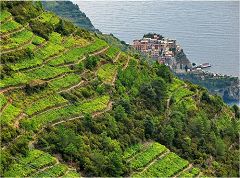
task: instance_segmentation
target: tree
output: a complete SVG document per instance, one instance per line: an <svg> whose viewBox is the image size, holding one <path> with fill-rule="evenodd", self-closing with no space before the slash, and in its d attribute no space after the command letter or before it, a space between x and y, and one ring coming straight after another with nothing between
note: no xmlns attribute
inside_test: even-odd
<svg viewBox="0 0 240 178"><path fill-rule="evenodd" d="M169 125L168 125L164 127L163 127L162 131L163 137L164 140L167 145L172 145L173 140L175 135L174 129Z"/></svg>
<svg viewBox="0 0 240 178"><path fill-rule="evenodd" d="M106 124L105 124L108 129L107 130L107 134L111 137L117 137L119 135L119 131L117 123L114 117L113 118L110 114L106 114L105 116Z"/></svg>
<svg viewBox="0 0 240 178"><path fill-rule="evenodd" d="M73 155L77 153L78 149L77 148L73 143L71 143L63 150L67 153L70 154L70 159L72 165L72 159Z"/></svg>
<svg viewBox="0 0 240 178"><path fill-rule="evenodd" d="M54 26L52 24L44 22L41 22L36 20L33 20L30 22L30 26L33 32L42 37L46 39L47 40L49 39L49 35L54 31Z"/></svg>
<svg viewBox="0 0 240 178"><path fill-rule="evenodd" d="M152 87L151 84L143 84L140 88L140 92L144 99L148 100L149 101L154 101L156 99L156 95L155 91Z"/></svg>
<svg viewBox="0 0 240 178"><path fill-rule="evenodd" d="M223 156L225 155L225 146L226 148L225 144L221 138L217 138L215 145L216 145L216 155Z"/></svg>
<svg viewBox="0 0 240 178"><path fill-rule="evenodd" d="M72 33L75 29L74 25L70 22L65 20L60 19L58 24L56 26L55 31L63 35L68 35Z"/></svg>
<svg viewBox="0 0 240 178"><path fill-rule="evenodd" d="M154 89L154 93L155 91L157 101L161 101L162 100L166 97L167 93L167 88L166 84L164 80L160 78L156 78L158 79L153 80L151 84L153 89Z"/></svg>
<svg viewBox="0 0 240 178"><path fill-rule="evenodd" d="M235 117L239 119L240 117L240 112L239 108L235 103L232 107L233 110L235 114Z"/></svg>
<svg viewBox="0 0 240 178"><path fill-rule="evenodd" d="M96 58L98 57L92 56L91 57L87 57L85 64L85 66L86 68L91 70L92 69L95 67L96 67L98 59Z"/></svg>
<svg viewBox="0 0 240 178"><path fill-rule="evenodd" d="M108 156L109 160L109 163L107 171L110 176L113 177L120 177L122 175L124 167L122 160L122 154L119 152L113 152Z"/></svg>
<svg viewBox="0 0 240 178"><path fill-rule="evenodd" d="M172 83L173 81L173 77L174 77L168 66L165 65L161 65L157 63L156 65L155 63L156 74L160 77L161 77L166 81L164 82Z"/></svg>
<svg viewBox="0 0 240 178"><path fill-rule="evenodd" d="M127 117L127 113L126 115L125 110L121 105L118 105L114 110L114 116L117 121L123 120L123 119Z"/></svg>
<svg viewBox="0 0 240 178"><path fill-rule="evenodd" d="M207 92L203 92L201 99L203 101L208 102L206 103L211 103L211 99L208 93Z"/></svg>
<svg viewBox="0 0 240 178"><path fill-rule="evenodd" d="M151 117L147 117L145 120L144 124L145 130L145 135L147 139L151 138L153 135L154 131L155 127L154 129L154 124L152 120L151 121Z"/></svg>
<svg viewBox="0 0 240 178"><path fill-rule="evenodd" d="M94 124L92 120L92 116L90 114L86 114L83 120L83 123L86 129L87 130L91 130L93 128Z"/></svg>

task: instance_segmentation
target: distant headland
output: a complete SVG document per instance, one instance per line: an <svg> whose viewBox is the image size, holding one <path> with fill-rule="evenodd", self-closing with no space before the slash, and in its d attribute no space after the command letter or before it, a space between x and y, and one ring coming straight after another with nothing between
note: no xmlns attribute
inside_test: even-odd
<svg viewBox="0 0 240 178"><path fill-rule="evenodd" d="M148 57L152 60L158 61L160 64L164 64L170 67L171 70L180 78L202 86L207 88L211 93L220 95L226 103L237 103L239 106L239 101L240 85L239 78L237 77L230 76L217 73L210 72L204 69L212 66L208 63L200 64L193 63L188 59L180 45L179 45L175 39L166 38L159 34L155 33L149 33L144 35L142 39L133 40L132 47L143 55Z"/></svg>

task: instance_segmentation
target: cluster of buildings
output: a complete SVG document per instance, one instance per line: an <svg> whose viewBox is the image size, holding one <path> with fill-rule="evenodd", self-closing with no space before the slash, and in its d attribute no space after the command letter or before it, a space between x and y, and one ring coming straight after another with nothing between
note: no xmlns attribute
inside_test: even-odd
<svg viewBox="0 0 240 178"><path fill-rule="evenodd" d="M177 52L178 52L181 50L180 46L176 44L176 40L170 39L166 39L161 36L162 35L154 34L148 34L147 37L143 37L142 39L138 40L133 40L133 42L132 47L137 50L146 55L154 59L159 61L159 63L162 63L170 66L171 67L173 66L175 62L175 58L174 58Z"/></svg>

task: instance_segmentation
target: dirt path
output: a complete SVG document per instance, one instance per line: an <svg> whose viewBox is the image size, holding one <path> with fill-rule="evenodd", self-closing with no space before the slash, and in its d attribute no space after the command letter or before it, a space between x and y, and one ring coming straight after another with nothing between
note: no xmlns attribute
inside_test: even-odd
<svg viewBox="0 0 240 178"><path fill-rule="evenodd" d="M198 178L202 176L202 172L201 172L195 177Z"/></svg>
<svg viewBox="0 0 240 178"><path fill-rule="evenodd" d="M65 63L58 65L55 66L66 66L64 67L68 66L67 67L76 65L80 63L81 62L86 59L86 56L85 56L76 62L67 63L67 64Z"/></svg>
<svg viewBox="0 0 240 178"><path fill-rule="evenodd" d="M117 77L118 71L116 71L113 78L111 82L111 85L114 86L115 84L116 79Z"/></svg>
<svg viewBox="0 0 240 178"><path fill-rule="evenodd" d="M14 17L10 16L4 19L2 20L4 21L0 21L0 24L3 25L7 22L14 19L12 18Z"/></svg>
<svg viewBox="0 0 240 178"><path fill-rule="evenodd" d="M40 169L35 172L34 171L34 175L38 174L46 170L55 166L59 164L59 163L58 159L54 158L56 159L56 163L42 168Z"/></svg>
<svg viewBox="0 0 240 178"><path fill-rule="evenodd" d="M169 109L170 101L171 97L167 99L167 104L166 109Z"/></svg>
<svg viewBox="0 0 240 178"><path fill-rule="evenodd" d="M0 89L0 94L4 93L10 90L17 88L18 87L6 87L8 88Z"/></svg>
<svg viewBox="0 0 240 178"><path fill-rule="evenodd" d="M114 63L116 63L118 60L121 54L121 52L119 52L113 62Z"/></svg>
<svg viewBox="0 0 240 178"><path fill-rule="evenodd" d="M11 90L20 89L24 88L26 85L27 84L21 84L23 85L15 86L11 86L6 88L0 89L0 94L7 92ZM67 73L60 74L60 75L53 78L47 79L42 79L47 82L51 82L53 80L57 79L62 78L67 75L68 71Z"/></svg>
<svg viewBox="0 0 240 178"><path fill-rule="evenodd" d="M114 102L110 101L107 106L103 111L96 112L92 114L92 117L96 117L103 114L104 113L112 109L112 103ZM70 118L66 120L62 120L55 123L50 126L53 126L63 123L78 119L84 118L84 115L79 115L81 116L76 116L72 118Z"/></svg>
<svg viewBox="0 0 240 178"><path fill-rule="evenodd" d="M84 116L82 115L78 116L65 120L62 120L57 122L51 125L53 126L58 125L62 123L63 123L74 120L84 118Z"/></svg>
<svg viewBox="0 0 240 178"><path fill-rule="evenodd" d="M76 171L77 172L76 168L72 168L68 167L68 170L61 176L57 178L61 178L66 175L71 171ZM69 166L69 165L68 164L68 166Z"/></svg>
<svg viewBox="0 0 240 178"><path fill-rule="evenodd" d="M110 85L114 86L117 76L118 72L117 69L112 80L110 84ZM119 59L121 52L119 52L114 61L114 63Z"/></svg>
<svg viewBox="0 0 240 178"><path fill-rule="evenodd" d="M54 78L52 78L48 80L46 80L46 82L50 82L54 80L62 78L66 76L68 74L65 73L63 74L58 76Z"/></svg>
<svg viewBox="0 0 240 178"><path fill-rule="evenodd" d="M179 172L174 176L172 177L175 178L176 178L180 176L180 174L186 171L187 171L193 167L193 165L191 164L189 164L188 167L187 167L181 171Z"/></svg>
<svg viewBox="0 0 240 178"><path fill-rule="evenodd" d="M64 50L54 55L49 57L42 61L44 62L42 63L43 65L48 63L48 62L61 56L70 51L72 49L64 49Z"/></svg>
<svg viewBox="0 0 240 178"><path fill-rule="evenodd" d="M50 108L45 109L41 111L30 116L29 119L30 119L35 116L38 115L44 114L45 113L49 111L60 109L68 105L68 103L65 103L61 105L56 105Z"/></svg>
<svg viewBox="0 0 240 178"><path fill-rule="evenodd" d="M100 54L106 51L106 50L110 47L108 46L104 48L99 51L97 51L91 54L88 55L90 56L95 56Z"/></svg>
<svg viewBox="0 0 240 178"><path fill-rule="evenodd" d="M1 109L0 112L0 117L2 113L11 103L12 105L12 100L11 97Z"/></svg>
<svg viewBox="0 0 240 178"><path fill-rule="evenodd" d="M59 57L65 53L69 51L69 49L65 49L65 50L61 52L56 55L51 56L46 58L47 59L43 59L43 62L40 64L36 66L32 66L28 68L20 69L19 71L27 72L35 70L41 68L50 61L58 57Z"/></svg>
<svg viewBox="0 0 240 178"><path fill-rule="evenodd" d="M19 128L19 121L25 117L28 116L24 113L20 113L16 119L15 120L14 124L14 128Z"/></svg>
<svg viewBox="0 0 240 178"><path fill-rule="evenodd" d="M124 71L127 67L128 67L130 59L130 57L128 55L127 62L123 68Z"/></svg>
<svg viewBox="0 0 240 178"><path fill-rule="evenodd" d="M34 49L33 50L34 53L43 47L49 42L47 41L45 41L39 45Z"/></svg>
<svg viewBox="0 0 240 178"><path fill-rule="evenodd" d="M80 86L81 85L86 81L82 80L78 83L79 84L74 85L69 88L58 91L58 93L65 92L69 91L75 88Z"/></svg>

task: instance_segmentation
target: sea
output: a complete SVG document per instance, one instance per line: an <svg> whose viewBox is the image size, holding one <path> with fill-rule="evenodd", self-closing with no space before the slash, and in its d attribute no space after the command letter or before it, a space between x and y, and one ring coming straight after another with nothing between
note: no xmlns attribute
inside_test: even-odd
<svg viewBox="0 0 240 178"><path fill-rule="evenodd" d="M239 61L239 1L116 1L112 0L104 1L96 1L74 1L80 8L91 20L94 26L102 32L107 34L111 33L120 39L131 44L133 40L142 38L143 34L150 32L158 33L168 38L176 39L178 43L183 49L190 61L198 64L209 63L213 66L207 70L218 73L235 76L239 76L239 70L240 66Z"/></svg>

